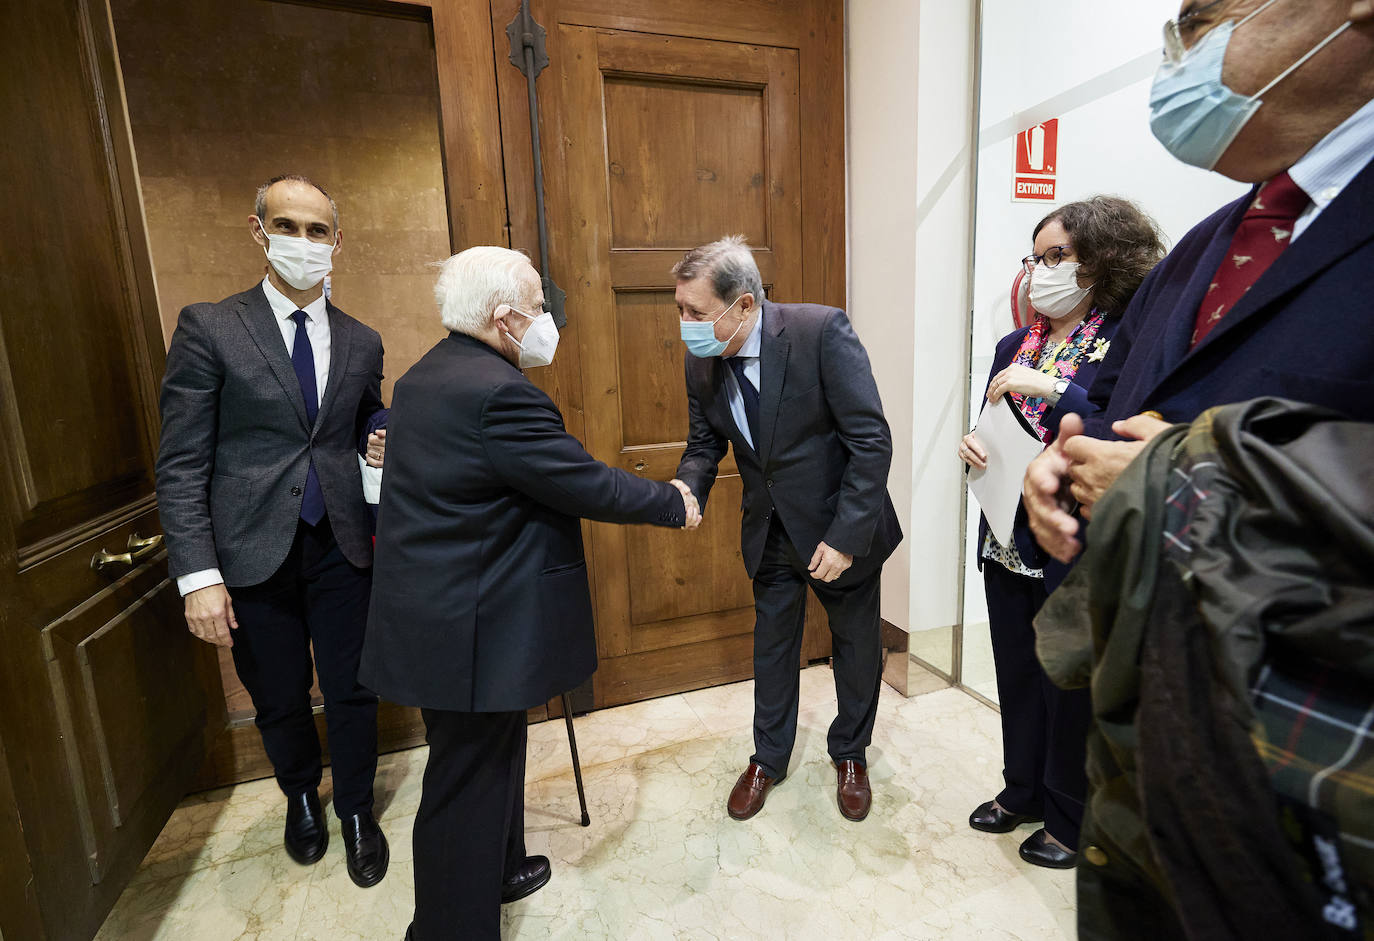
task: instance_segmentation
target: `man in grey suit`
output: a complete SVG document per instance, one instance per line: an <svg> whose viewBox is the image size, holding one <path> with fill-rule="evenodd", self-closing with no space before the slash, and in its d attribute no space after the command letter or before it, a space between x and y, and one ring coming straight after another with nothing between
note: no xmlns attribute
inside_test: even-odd
<svg viewBox="0 0 1374 941"><path fill-rule="evenodd" d="M249 290L216 303L192 304L181 311L168 353L161 395L162 433L156 471L159 508L167 540L170 572L177 579L190 631L207 642L231 647L237 672L253 701L263 742L287 801L285 847L298 864L318 862L328 845L329 829L320 807L321 750L311 710L312 660L323 692L331 755L335 813L341 818L349 874L360 887L375 885L385 875L390 852L372 813L377 743L377 697L357 682L372 564L371 520L363 496L358 456L361 443L385 416L380 395L383 351L380 335L327 302L322 284L340 247L337 210L329 195L305 177L287 176L268 181L258 192L249 234L268 256L268 277Z"/></svg>
<svg viewBox="0 0 1374 941"><path fill-rule="evenodd" d="M776 304L767 300L751 250L741 237L731 237L691 250L673 269L686 356L689 435L676 475L693 491L703 512L721 459L732 445L743 484L742 553L756 601L754 754L726 803L731 818L746 820L761 809L769 789L786 775L797 724L800 655L808 584L826 608L832 634L838 714L829 731L828 748L837 770L837 804L846 819L864 820L872 804L865 757L875 719L881 671L879 584L881 566L903 537L885 486L893 447L866 353L842 310L813 304Z"/></svg>

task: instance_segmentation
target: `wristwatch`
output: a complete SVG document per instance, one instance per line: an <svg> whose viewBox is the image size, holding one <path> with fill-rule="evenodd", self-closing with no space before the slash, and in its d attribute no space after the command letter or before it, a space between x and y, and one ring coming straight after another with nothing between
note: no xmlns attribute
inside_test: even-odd
<svg viewBox="0 0 1374 941"><path fill-rule="evenodd" d="M1067 379L1061 378L1054 383L1052 395L1049 397L1052 404L1057 404L1067 390L1071 382Z"/></svg>

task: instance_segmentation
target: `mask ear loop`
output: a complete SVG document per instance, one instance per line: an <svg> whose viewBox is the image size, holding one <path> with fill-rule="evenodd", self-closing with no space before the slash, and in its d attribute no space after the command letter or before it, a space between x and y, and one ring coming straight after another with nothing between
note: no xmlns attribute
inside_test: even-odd
<svg viewBox="0 0 1374 941"><path fill-rule="evenodd" d="M1257 100L1286 78L1338 37L1351 26L1351 22L1347 20L1344 24L1326 37L1270 82L1249 98L1252 103Z"/></svg>

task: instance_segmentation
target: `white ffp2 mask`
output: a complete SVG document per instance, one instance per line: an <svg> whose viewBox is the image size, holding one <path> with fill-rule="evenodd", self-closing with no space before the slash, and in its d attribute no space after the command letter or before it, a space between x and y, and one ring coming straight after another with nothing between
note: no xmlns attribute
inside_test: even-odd
<svg viewBox="0 0 1374 941"><path fill-rule="evenodd" d="M559 332L551 313L545 311L536 317L510 305L501 306L532 321L525 333L522 341L517 339L507 330L507 334L520 350L518 367L522 369L550 365L553 360L559 340Z"/></svg>

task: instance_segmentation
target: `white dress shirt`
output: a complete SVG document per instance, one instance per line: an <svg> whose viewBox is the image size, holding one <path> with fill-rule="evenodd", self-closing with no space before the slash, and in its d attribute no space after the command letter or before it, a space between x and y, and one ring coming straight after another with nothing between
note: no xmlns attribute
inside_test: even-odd
<svg viewBox="0 0 1374 941"><path fill-rule="evenodd" d="M317 405L322 405L329 371L331 343L331 333L323 294L302 308L297 308L295 304L277 289L265 277L262 287L278 324L288 356L293 352L298 326L291 316L299 309L306 313L305 328L312 348L317 386ZM185 574L177 579L178 590L183 597L192 591L224 582L218 567Z"/></svg>
<svg viewBox="0 0 1374 941"><path fill-rule="evenodd" d="M760 393L762 392L760 359L762 319L762 309L760 306L758 315L739 352L733 358L743 360L745 375ZM728 400L731 412L736 424L746 441L757 451L758 447L753 440L749 427L743 397L733 370L728 363L723 363Z"/></svg>
<svg viewBox="0 0 1374 941"><path fill-rule="evenodd" d="M1309 196L1311 202L1295 223L1291 240L1296 241L1318 216L1374 158L1374 99L1372 99L1324 138L1289 169L1290 178Z"/></svg>

